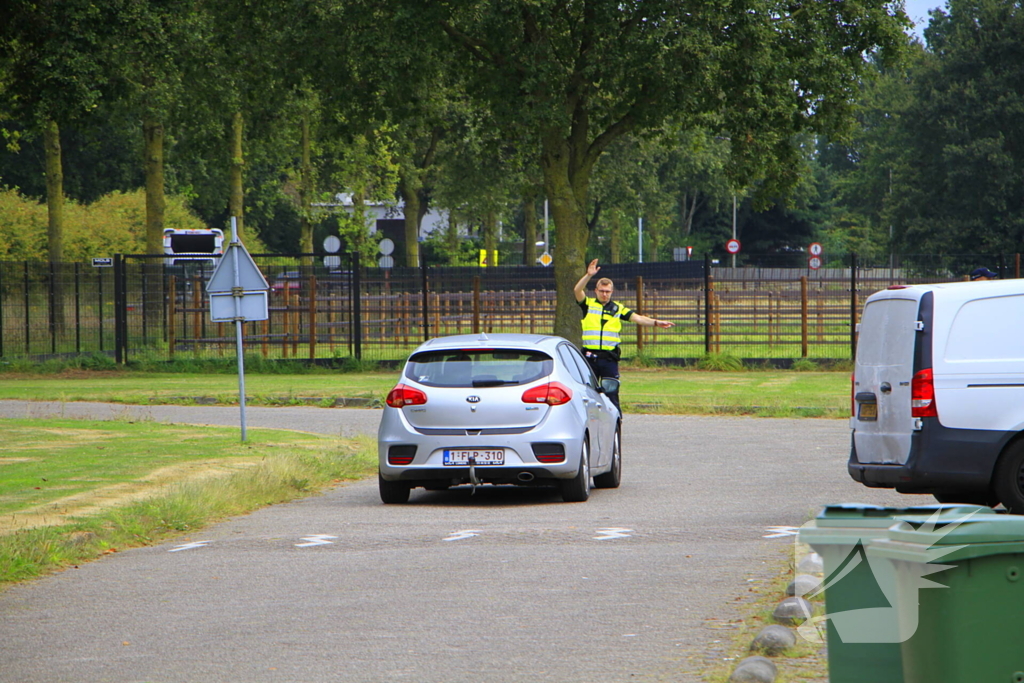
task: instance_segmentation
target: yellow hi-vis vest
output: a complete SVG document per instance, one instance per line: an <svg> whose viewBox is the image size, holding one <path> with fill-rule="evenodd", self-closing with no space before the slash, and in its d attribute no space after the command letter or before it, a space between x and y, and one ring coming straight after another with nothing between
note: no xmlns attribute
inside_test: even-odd
<svg viewBox="0 0 1024 683"><path fill-rule="evenodd" d="M586 297L580 305L585 312L582 322L582 346L586 349L612 351L619 345L621 340L620 335L623 319L628 320L632 314L632 310L612 300L607 306L602 305L596 298Z"/></svg>

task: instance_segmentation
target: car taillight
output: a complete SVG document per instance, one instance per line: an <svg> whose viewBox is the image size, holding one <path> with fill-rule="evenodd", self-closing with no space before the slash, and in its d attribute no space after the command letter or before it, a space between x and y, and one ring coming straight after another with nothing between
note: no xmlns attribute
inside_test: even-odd
<svg viewBox="0 0 1024 683"><path fill-rule="evenodd" d="M427 396L423 391L403 384L399 384L388 393L386 400L387 405L391 407L398 408L410 405L419 405L427 403Z"/></svg>
<svg viewBox="0 0 1024 683"><path fill-rule="evenodd" d="M919 418L926 417L938 417L934 390L933 371L930 367L916 373L913 377L911 383L911 416Z"/></svg>
<svg viewBox="0 0 1024 683"><path fill-rule="evenodd" d="M522 396L522 401L529 404L544 403L553 406L565 404L572 399L572 393L570 389L558 382L551 382L546 384L537 386L527 390Z"/></svg>

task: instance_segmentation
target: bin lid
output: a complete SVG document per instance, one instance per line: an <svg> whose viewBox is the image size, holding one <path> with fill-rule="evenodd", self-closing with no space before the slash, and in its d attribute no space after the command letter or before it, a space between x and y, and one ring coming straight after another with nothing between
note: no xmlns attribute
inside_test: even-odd
<svg viewBox="0 0 1024 683"><path fill-rule="evenodd" d="M825 527L863 527L887 529L892 525L894 518L911 515L930 516L938 512L943 517L949 516L962 517L972 513L978 514L991 511L989 507L961 504L941 504L901 507L889 507L851 503L826 505L815 519L815 525L820 528Z"/></svg>
<svg viewBox="0 0 1024 683"><path fill-rule="evenodd" d="M895 541L932 545L960 545L984 543L1024 543L1024 517L1006 514L989 513L987 514L976 514L957 523L958 519L947 517L938 519L936 523L929 523L929 517L917 515L903 515L898 517L888 533L888 539Z"/></svg>
<svg viewBox="0 0 1024 683"><path fill-rule="evenodd" d="M926 519L938 513L939 517L959 519L968 515L991 511L989 507L961 504L940 504L900 507L891 507L852 503L826 505L809 526L802 527L799 532L799 540L817 549L832 546L853 546L858 543L886 537L896 518L907 517Z"/></svg>
<svg viewBox="0 0 1024 683"><path fill-rule="evenodd" d="M1024 516L991 513L979 514L962 521L952 519L931 521L926 517L912 515L898 518L889 530L886 539L873 539L867 547L868 555L878 555L892 559L916 562L946 563L958 560L998 555L1024 554Z"/></svg>

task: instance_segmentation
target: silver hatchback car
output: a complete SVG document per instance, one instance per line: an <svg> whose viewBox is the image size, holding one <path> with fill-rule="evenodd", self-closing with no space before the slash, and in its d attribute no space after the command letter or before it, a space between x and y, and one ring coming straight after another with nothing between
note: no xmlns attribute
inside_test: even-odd
<svg viewBox="0 0 1024 683"><path fill-rule="evenodd" d="M399 383L388 395L378 433L380 497L384 503L407 503L412 487L440 490L463 484L558 485L564 501L586 501L589 496L591 477L597 488L616 488L622 479L620 415L577 347L561 337L519 334L481 334L436 338L424 343L412 353L403 370Z"/></svg>

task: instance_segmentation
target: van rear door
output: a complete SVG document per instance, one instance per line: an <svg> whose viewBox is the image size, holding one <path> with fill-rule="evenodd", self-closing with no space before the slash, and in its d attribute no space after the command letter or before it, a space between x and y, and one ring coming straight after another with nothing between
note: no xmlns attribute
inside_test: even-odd
<svg viewBox="0 0 1024 683"><path fill-rule="evenodd" d="M869 299L861 319L854 374L852 423L857 459L862 463L905 464L909 456L914 425L911 413L911 392L919 303L919 298L897 298L886 292L882 297Z"/></svg>

